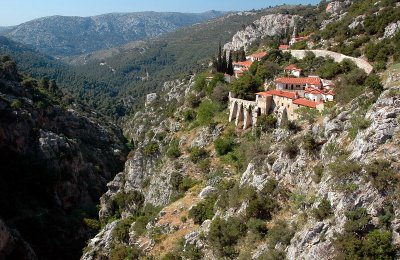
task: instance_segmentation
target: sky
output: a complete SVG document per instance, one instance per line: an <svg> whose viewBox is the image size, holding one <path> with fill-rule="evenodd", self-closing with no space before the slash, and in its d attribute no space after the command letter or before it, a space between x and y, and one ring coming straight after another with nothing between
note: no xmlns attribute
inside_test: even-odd
<svg viewBox="0 0 400 260"><path fill-rule="evenodd" d="M238 11L265 8L265 7L285 4L315 4L319 2L318 0L223 0L0 0L0 26L6 26L15 25L37 18L54 15L75 16L89 16L115 12L162 11L191 12L202 12L210 10L227 11Z"/></svg>

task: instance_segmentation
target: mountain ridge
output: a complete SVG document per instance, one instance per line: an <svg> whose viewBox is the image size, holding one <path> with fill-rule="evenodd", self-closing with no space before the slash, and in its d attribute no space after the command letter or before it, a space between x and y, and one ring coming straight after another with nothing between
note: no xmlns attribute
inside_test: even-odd
<svg viewBox="0 0 400 260"><path fill-rule="evenodd" d="M27 44L44 53L54 56L65 56L81 54L101 49L109 48L124 44L132 41L156 37L183 27L218 17L226 13L225 12L211 11L199 13L157 12L148 11L146 12L111 13L85 17L77 16L64 16L58 15L39 18L23 23L12 28L12 29L4 35L15 41Z"/></svg>

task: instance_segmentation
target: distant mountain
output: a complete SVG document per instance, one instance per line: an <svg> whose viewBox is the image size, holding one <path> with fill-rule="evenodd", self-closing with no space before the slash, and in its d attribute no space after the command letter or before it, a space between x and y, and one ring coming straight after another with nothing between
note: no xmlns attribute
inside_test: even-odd
<svg viewBox="0 0 400 260"><path fill-rule="evenodd" d="M0 26L0 35L6 34L7 33L11 31L14 27L15 26Z"/></svg>
<svg viewBox="0 0 400 260"><path fill-rule="evenodd" d="M24 23L14 27L5 35L11 39L23 43L28 44L40 51L47 54L55 56L65 56L82 54L102 49L109 48L124 44L133 41L160 36L165 33L174 31L180 28L215 18L224 14L224 12L212 11L201 13L166 13L148 12L126 13L115 13L89 17L76 17L54 16L41 18Z"/></svg>

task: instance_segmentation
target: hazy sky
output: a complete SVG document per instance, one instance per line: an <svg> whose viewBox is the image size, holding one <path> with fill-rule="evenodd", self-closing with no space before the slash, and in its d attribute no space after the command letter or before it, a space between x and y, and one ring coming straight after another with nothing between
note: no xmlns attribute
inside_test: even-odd
<svg viewBox="0 0 400 260"><path fill-rule="evenodd" d="M209 10L248 10L283 4L315 4L319 2L318 0L272 0L268 1L264 0L0 0L0 26L16 25L26 21L41 17L55 15L78 16L87 16L115 12L157 11L197 12L201 12Z"/></svg>

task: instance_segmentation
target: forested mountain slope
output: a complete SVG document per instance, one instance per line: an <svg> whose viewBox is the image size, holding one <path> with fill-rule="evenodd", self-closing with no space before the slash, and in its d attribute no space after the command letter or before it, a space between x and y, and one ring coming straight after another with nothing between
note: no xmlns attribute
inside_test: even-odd
<svg viewBox="0 0 400 260"><path fill-rule="evenodd" d="M34 48L49 55L56 56L62 56L75 55L113 47L137 40L156 37L183 27L221 16L224 13L215 11L211 11L197 14L183 13L165 13L149 12L127 13L115 13L89 17L78 17L54 16L41 18L21 24L12 28L12 30L6 33L6 36L13 40L30 45Z"/></svg>

